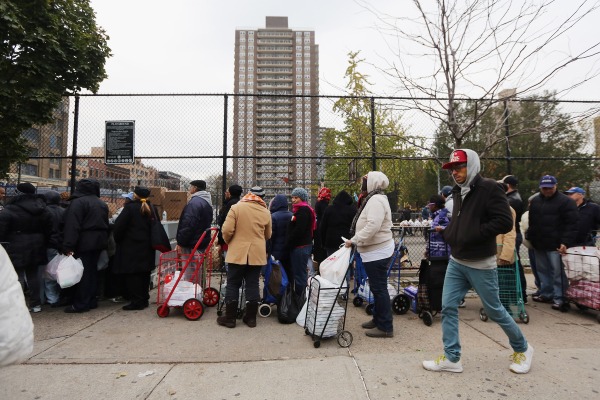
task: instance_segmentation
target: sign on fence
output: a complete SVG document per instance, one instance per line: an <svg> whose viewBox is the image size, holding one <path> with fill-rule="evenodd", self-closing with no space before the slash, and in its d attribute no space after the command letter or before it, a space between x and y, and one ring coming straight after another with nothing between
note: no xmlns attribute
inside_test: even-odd
<svg viewBox="0 0 600 400"><path fill-rule="evenodd" d="M105 152L105 164L109 164L113 165L120 164L133 164L135 159L134 156L134 141L135 121L106 121Z"/></svg>

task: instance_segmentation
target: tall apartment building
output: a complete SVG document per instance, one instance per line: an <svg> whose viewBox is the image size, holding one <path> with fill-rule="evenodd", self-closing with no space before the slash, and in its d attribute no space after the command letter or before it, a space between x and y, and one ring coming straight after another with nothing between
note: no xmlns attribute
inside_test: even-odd
<svg viewBox="0 0 600 400"><path fill-rule="evenodd" d="M234 92L239 95L234 98L233 181L247 189L256 185L262 186L269 195L288 192L295 186L307 187L317 183L316 160L307 157L315 157L319 119L318 97L309 97L319 93L318 46L315 42L315 32L307 30L293 30L288 27L288 18L267 16L265 28L253 29L237 29L235 36L235 69ZM295 97L300 95L308 97Z"/></svg>

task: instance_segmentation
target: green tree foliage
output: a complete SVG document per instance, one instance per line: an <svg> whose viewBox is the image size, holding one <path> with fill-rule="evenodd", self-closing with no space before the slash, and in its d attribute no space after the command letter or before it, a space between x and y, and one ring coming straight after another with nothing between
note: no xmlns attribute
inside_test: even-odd
<svg viewBox="0 0 600 400"><path fill-rule="evenodd" d="M101 81L106 78L105 61L111 54L107 44L108 36L96 23L94 11L87 0L40 0L22 1L0 0L0 37L2 41L0 63L0 176L6 176L10 163L26 160L28 152L27 142L20 137L22 131L36 124L44 124L51 121L53 110L59 105L64 94L76 93L84 89L96 92Z"/></svg>
<svg viewBox="0 0 600 400"><path fill-rule="evenodd" d="M554 94L545 93L538 101L528 97L519 101L513 100L508 101L508 140L511 157L516 158L511 161L511 173L519 178L519 190L526 195L537 191L540 177L546 174L554 175L559 182L559 189L564 190L571 186L584 186L593 179L595 164L587 159L580 160L576 159L591 157L585 150L589 137L588 130L569 115L562 112ZM500 159L506 156L506 133L504 121L504 104L500 103L485 113L463 143L462 147L476 150L482 157L483 176L499 179L508 173L508 165L506 159ZM449 155L453 147L454 139L443 124L440 129L436 145L440 155ZM462 118L469 119L476 110L476 101L461 102L457 115L459 122Z"/></svg>
<svg viewBox="0 0 600 400"><path fill-rule="evenodd" d="M361 63L365 60L359 58L359 52L350 52L345 77L348 81L346 87L348 96L339 99L334 105L333 110L343 117L344 124L343 129L326 129L324 136L326 156L351 157L350 159L327 161L325 182L334 192L343 189L359 192L360 177L372 170L373 136L371 121L371 98L370 83L367 76L360 72ZM417 155L417 147L410 145L410 140L406 136L397 116L392 113L387 105L380 101L374 102L375 130L375 154L378 159L377 169L385 173L391 182L387 191L393 211L399 206L409 202L414 206L418 203L422 203L423 196L428 197L430 189L426 189L425 171L432 167L426 162L405 160Z"/></svg>

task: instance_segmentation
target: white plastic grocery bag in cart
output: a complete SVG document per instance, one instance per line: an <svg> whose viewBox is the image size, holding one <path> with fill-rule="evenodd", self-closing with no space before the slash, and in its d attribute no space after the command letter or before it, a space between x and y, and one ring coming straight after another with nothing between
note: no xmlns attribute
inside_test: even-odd
<svg viewBox="0 0 600 400"><path fill-rule="evenodd" d="M343 246L338 250L321 262L319 268L320 275L327 280L335 285L340 285L344 282L349 263L352 250L351 247L347 247Z"/></svg>
<svg viewBox="0 0 600 400"><path fill-rule="evenodd" d="M72 256L68 256L59 263L57 270L57 281L61 288L67 288L79 283L82 277L84 268L81 259L76 259Z"/></svg>
<svg viewBox="0 0 600 400"><path fill-rule="evenodd" d="M61 261L67 258L68 257L62 254L58 254L47 264L46 269L46 273L48 277L55 281L57 280L57 273L58 267Z"/></svg>

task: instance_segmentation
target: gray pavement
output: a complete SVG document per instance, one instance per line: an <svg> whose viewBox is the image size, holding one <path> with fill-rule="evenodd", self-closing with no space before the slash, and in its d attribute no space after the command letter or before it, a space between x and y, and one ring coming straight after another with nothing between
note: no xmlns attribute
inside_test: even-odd
<svg viewBox="0 0 600 400"><path fill-rule="evenodd" d="M189 321L176 309L165 320L157 317L155 304L143 311L123 311L120 304L102 301L98 309L82 314L66 314L60 309L44 308L43 312L33 315L35 326L35 348L29 360L23 364L0 369L0 399L350 399L450 398L471 399L531 398L542 399L600 399L600 324L595 311L585 312L573 309L568 314L552 310L549 304L530 303L526 307L530 317L530 324L519 324L535 349L533 368L528 375L515 375L508 370L511 349L501 329L493 321L483 322L479 319L479 299L467 298L467 307L460 311L464 372L460 374L427 372L421 366L421 361L442 354L440 317L428 328L412 313L394 316L395 337L390 339L373 339L365 336L360 324L369 319L363 307L358 308L349 303L346 324L354 339L350 348L341 348L335 339L324 339L318 349L300 326L279 324L275 315L258 319L258 328L250 329L240 321L234 330L216 325L216 308L209 308L199 321Z"/></svg>

